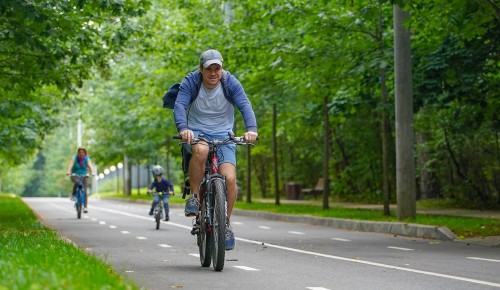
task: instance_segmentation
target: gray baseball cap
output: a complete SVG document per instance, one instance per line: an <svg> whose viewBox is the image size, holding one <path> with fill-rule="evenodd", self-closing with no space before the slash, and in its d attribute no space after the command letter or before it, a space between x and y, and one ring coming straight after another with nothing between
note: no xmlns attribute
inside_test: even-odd
<svg viewBox="0 0 500 290"><path fill-rule="evenodd" d="M202 53L200 59L200 65L202 65L206 68L207 68L212 64L217 64L221 66L222 66L223 59L221 54L218 50L211 49Z"/></svg>

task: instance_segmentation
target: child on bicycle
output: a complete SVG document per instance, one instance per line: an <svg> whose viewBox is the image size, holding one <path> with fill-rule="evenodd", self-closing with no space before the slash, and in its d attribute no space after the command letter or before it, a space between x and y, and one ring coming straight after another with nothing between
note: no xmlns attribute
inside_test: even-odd
<svg viewBox="0 0 500 290"><path fill-rule="evenodd" d="M165 192L169 194L163 195L163 199L165 214L165 221L169 221L169 208L168 204L169 200L169 196L174 194L174 189L172 183L166 179L162 177L164 171L162 167L158 165L154 165L151 171L153 175L154 179L148 189L147 194L151 194L154 187L156 190L156 192ZM152 204L149 214L152 217L155 206L158 204L160 198L159 195L155 195Z"/></svg>

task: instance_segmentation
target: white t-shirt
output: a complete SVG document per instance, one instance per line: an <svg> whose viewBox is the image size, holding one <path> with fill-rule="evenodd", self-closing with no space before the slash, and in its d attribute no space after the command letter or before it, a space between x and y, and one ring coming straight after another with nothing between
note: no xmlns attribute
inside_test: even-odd
<svg viewBox="0 0 500 290"><path fill-rule="evenodd" d="M198 96L192 104L188 108L187 114L188 116L188 127L192 130L200 131L209 134L225 134L233 129L234 119L234 106L225 98L221 82L213 89L208 89L202 83Z"/></svg>

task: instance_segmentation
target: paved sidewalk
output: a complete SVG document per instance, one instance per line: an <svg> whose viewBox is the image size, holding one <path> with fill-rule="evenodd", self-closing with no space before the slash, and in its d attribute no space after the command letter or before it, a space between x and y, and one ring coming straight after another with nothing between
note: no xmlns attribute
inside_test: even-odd
<svg viewBox="0 0 500 290"><path fill-rule="evenodd" d="M484 218L493 218L500 219L500 211L484 211L480 210L460 209L455 209L447 208L439 209L421 208L417 207L417 213L424 214L440 215L455 216L462 216ZM365 209L376 209L383 210L383 204L360 204L356 203L336 202L330 202L329 206L333 208L336 207L352 208ZM284 204L309 204L321 206L323 201L315 200L295 200L281 199L280 202ZM254 201L269 203L274 203L274 200L264 199L257 199ZM390 207L391 210L397 210L397 204L391 204Z"/></svg>
<svg viewBox="0 0 500 290"><path fill-rule="evenodd" d="M308 216L276 214L256 211L254 212L235 210L233 211L239 214L256 216L273 219L294 222L301 222L351 230L384 233L404 236L444 240L451 240L464 243L482 245L487 246L500 247L500 236L460 239L450 230L446 227L434 226L396 222L379 222L333 218L321 218ZM488 211L461 209L439 209L417 208L417 213L425 214L457 216L487 218L500 219L500 211ZM368 209L378 209L383 210L383 205L346 203L336 203L332 202L328 205L332 208L338 207ZM281 199L279 203L286 204L310 204L322 206L322 202L318 200L293 200ZM261 202L274 203L274 200L264 199L255 199L255 201ZM391 210L397 209L397 205L393 204L389 206Z"/></svg>

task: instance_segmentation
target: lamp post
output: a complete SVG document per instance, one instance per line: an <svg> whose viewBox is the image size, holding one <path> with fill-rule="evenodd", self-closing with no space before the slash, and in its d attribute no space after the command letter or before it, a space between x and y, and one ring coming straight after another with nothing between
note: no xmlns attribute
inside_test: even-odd
<svg viewBox="0 0 500 290"><path fill-rule="evenodd" d="M123 162L122 164L121 162L117 164L118 171L117 174L117 194L118 192L120 187L119 184L120 177L119 170L123 168Z"/></svg>
<svg viewBox="0 0 500 290"><path fill-rule="evenodd" d="M116 170L116 168L113 164L110 168L111 173L112 172L115 172ZM116 192L118 195L118 182L116 185ZM118 179L118 171L116 175L117 181Z"/></svg>

